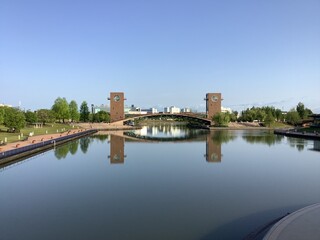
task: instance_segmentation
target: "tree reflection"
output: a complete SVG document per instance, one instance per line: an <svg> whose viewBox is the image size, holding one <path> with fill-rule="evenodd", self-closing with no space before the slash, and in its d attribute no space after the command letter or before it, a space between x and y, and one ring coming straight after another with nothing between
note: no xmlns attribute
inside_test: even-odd
<svg viewBox="0 0 320 240"><path fill-rule="evenodd" d="M85 138L81 138L80 141L80 148L83 153L86 153L88 150L90 142L91 142L89 137L83 137Z"/></svg>
<svg viewBox="0 0 320 240"><path fill-rule="evenodd" d="M60 146L58 146L55 150L54 155L55 153L55 156L58 160L66 158L67 154L68 156L69 149L69 145L71 144L67 143L69 144L64 144Z"/></svg>
<svg viewBox="0 0 320 240"><path fill-rule="evenodd" d="M73 155L76 154L77 150L78 150L79 140L75 140L77 141L72 141L70 144L69 151L70 149L70 153Z"/></svg>
<svg viewBox="0 0 320 240"><path fill-rule="evenodd" d="M223 143L229 143L227 142L231 141L235 140L236 136L229 131L225 130L215 130L210 132L210 137L212 140L214 142L221 145Z"/></svg>
<svg viewBox="0 0 320 240"><path fill-rule="evenodd" d="M91 136L92 139L96 139L103 143L104 142L108 140L109 138L109 134L96 134Z"/></svg>
<svg viewBox="0 0 320 240"><path fill-rule="evenodd" d="M297 148L297 149L299 152L304 150L304 149L308 144L308 140L303 139L299 138L291 138L289 137L287 138L289 143L290 147Z"/></svg>
<svg viewBox="0 0 320 240"><path fill-rule="evenodd" d="M259 143L266 144L270 146L281 142L284 137L285 136L277 135L276 135L271 132L266 132L262 134L258 134L255 132L250 133L241 137L247 142L253 144Z"/></svg>

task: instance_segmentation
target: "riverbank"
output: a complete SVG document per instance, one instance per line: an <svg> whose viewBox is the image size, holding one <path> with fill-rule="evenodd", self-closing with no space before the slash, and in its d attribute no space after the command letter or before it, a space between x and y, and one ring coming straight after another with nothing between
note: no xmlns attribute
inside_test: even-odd
<svg viewBox="0 0 320 240"><path fill-rule="evenodd" d="M275 131L274 129L274 134L281 135L289 137L300 138L314 140L320 140L320 134L317 132L311 133L313 132L300 132L295 130L281 129L276 129Z"/></svg>
<svg viewBox="0 0 320 240"><path fill-rule="evenodd" d="M73 129L65 132L59 133L39 135L28 137L27 139L5 144L0 146L0 165L13 161L20 158L26 157L53 147L78 138L100 131L120 131L136 129L140 129L142 127L124 126L126 125L103 123L81 123L73 125L79 128Z"/></svg>
<svg viewBox="0 0 320 240"><path fill-rule="evenodd" d="M94 133L98 131L94 129L85 130L87 129L78 129L80 130L75 130L62 133L42 135L38 135L33 137L29 137L27 140L8 144L0 146L0 165L4 164L22 157L26 157L45 150L75 139L88 135L89 135Z"/></svg>

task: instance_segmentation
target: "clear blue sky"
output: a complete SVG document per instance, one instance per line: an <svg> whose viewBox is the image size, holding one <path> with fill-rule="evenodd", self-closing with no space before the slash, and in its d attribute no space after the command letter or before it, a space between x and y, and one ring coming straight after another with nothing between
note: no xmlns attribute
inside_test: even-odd
<svg viewBox="0 0 320 240"><path fill-rule="evenodd" d="M2 0L0 4L0 102L17 106L21 100L21 108L34 110L42 108L50 108L57 97L66 97L67 101L76 100L79 106L84 99L89 104L106 104L110 91L124 91L127 105L134 104L141 107L164 106L192 107L204 111L204 99L206 92L221 92L224 98L223 105L238 111L250 106L272 105L287 111L301 102L316 112L320 112L320 0L285 0L251 1L225 0L153 0L92 0L88 1L60 0Z"/></svg>

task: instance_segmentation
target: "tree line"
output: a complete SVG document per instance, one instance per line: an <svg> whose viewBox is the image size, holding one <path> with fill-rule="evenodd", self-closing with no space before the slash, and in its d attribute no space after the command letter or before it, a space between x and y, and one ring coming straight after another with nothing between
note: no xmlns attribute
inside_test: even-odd
<svg viewBox="0 0 320 240"><path fill-rule="evenodd" d="M8 129L8 131L14 132L18 132L27 125L31 125L37 123L42 123L42 124L58 122L104 122L110 122L110 115L105 111L100 111L97 113L91 113L86 101L82 102L79 109L77 102L73 100L69 102L64 98L58 97L54 102L51 109L41 109L34 111L27 110L26 112L18 108L6 107L0 107L0 125L5 125ZM266 126L270 126L273 122L284 122L292 125L296 125L313 113L311 110L305 107L303 103L299 102L296 107L285 113L271 106L261 107L254 107L243 110L239 115L237 111L230 113L217 113L212 119L217 126L227 126L230 121L232 122L239 121L250 122L257 121Z"/></svg>
<svg viewBox="0 0 320 240"><path fill-rule="evenodd" d="M27 125L32 125L38 123L44 124L48 123L61 122L65 123L66 122L110 122L110 118L109 114L105 111L100 111L96 113L90 113L88 105L86 101L82 102L79 109L76 101L74 100L70 101L70 103L64 98L58 97L54 102L51 109L39 109L35 111L28 110L24 111L18 108L8 107L0 107L0 125L7 127L9 132L18 132Z"/></svg>
<svg viewBox="0 0 320 240"><path fill-rule="evenodd" d="M215 115L212 119L215 123L215 125L220 126L227 126L229 122L241 121L244 122L252 122L256 121L260 123L265 126L269 126L276 122L282 122L287 123L292 125L296 125L300 123L304 120L308 118L308 116L312 114L311 110L305 107L303 103L299 102L296 107L291 109L287 112L283 112L281 109L277 109L272 106L258 107L252 107L242 111L238 117L238 112L227 113L219 113Z"/></svg>

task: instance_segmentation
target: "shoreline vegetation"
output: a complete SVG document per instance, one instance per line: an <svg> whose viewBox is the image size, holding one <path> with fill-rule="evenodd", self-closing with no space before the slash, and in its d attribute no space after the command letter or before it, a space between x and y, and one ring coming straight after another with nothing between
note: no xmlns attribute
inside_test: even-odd
<svg viewBox="0 0 320 240"><path fill-rule="evenodd" d="M0 152L6 151L11 148L16 148L20 146L37 142L34 138L40 139L45 139L48 137L56 138L75 130L80 130L78 129L87 130L94 129L99 131L103 130L110 131L122 131L140 129L142 125L155 125L162 124L187 125L187 122L177 121L144 120L139 123L139 125L133 126L123 125L108 123L82 123L64 124L60 123L54 124L47 124L39 128L29 127L23 128L20 133L7 133L5 127L0 125ZM305 128L301 128L297 130L293 126L282 123L277 123L268 127L262 126L257 122L231 122L225 127L209 126L205 127L196 125L191 127L207 129L211 131L218 130L274 130L275 134L293 132L303 132L300 137L307 136L308 132L312 134L316 133L314 130L309 130ZM319 130L316 135L319 135Z"/></svg>
<svg viewBox="0 0 320 240"><path fill-rule="evenodd" d="M60 134L77 129L86 129L109 130L128 130L137 129L141 128L140 125L163 124L187 125L187 122L176 121L172 120L168 121L158 120L144 120L139 123L139 125L133 126L123 125L108 123L81 123L63 124L61 123L47 124L40 127L29 126L21 129L20 133L11 133L7 132L7 128L0 124L0 147L12 143L16 143L26 141L31 137L36 136L42 136L44 137L50 134ZM268 127L262 126L257 122L231 122L225 127L210 126L205 127L201 127L198 125L192 125L191 127L208 129L209 130L223 129L230 130L253 129L293 129L292 125L282 124L275 124Z"/></svg>
<svg viewBox="0 0 320 240"><path fill-rule="evenodd" d="M8 133L3 131L6 129L0 126L1 131L0 134L0 154L4 155L6 151L19 150L19 148L31 147L32 151L27 150L13 156L12 159L17 159L22 156L26 156L30 153L43 151L41 147L38 148L35 146L46 141L55 141L59 143L60 139L67 138L63 143L74 139L73 136L79 135L79 132L102 131L112 132L113 131L128 131L136 129L140 129L142 125L159 125L163 124L178 125L187 125L187 122L175 121L159 121L151 120L140 122L141 126L131 126L106 123L89 123L67 124L48 124L34 130L32 136L24 134L32 129L30 128L25 128L21 130L20 137L16 137L17 133ZM273 130L273 133L290 137L293 137L316 140L320 139L320 133L319 129L303 128L294 128L290 125L284 124L277 124L269 127L265 127L256 122L230 122L227 127L218 127L212 126L205 128L210 131L223 130ZM9 138L10 142L3 143L4 136L8 136L13 134L15 138Z"/></svg>

